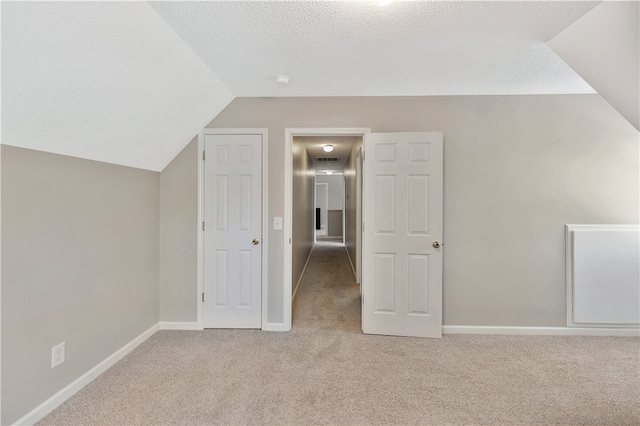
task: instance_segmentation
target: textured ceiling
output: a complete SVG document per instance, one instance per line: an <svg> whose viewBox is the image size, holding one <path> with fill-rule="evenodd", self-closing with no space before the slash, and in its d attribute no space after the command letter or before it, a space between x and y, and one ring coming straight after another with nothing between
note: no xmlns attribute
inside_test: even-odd
<svg viewBox="0 0 640 426"><path fill-rule="evenodd" d="M318 137L307 136L299 138L304 142L307 151L312 160L312 164L318 174L330 170L336 172L342 172L345 166L352 147L354 142L358 138L347 136L325 137ZM325 145L333 145L334 149L331 153L324 152L322 148ZM319 157L324 158L337 158L338 160L334 162L326 162L317 160Z"/></svg>
<svg viewBox="0 0 640 426"><path fill-rule="evenodd" d="M157 171L162 170L195 135L233 99L233 95L154 10L147 3L135 2L104 3L100 2L2 2L2 143L17 146Z"/></svg>
<svg viewBox="0 0 640 426"><path fill-rule="evenodd" d="M592 93L592 89L545 44L550 39L595 6L598 2L397 2L385 7L374 6L373 1L355 2L73 2L2 2L2 143L22 147L157 171L162 170L202 127L208 123L236 96L348 96L579 93ZM282 87L273 81L277 74L289 74L292 83Z"/></svg>
<svg viewBox="0 0 640 426"><path fill-rule="evenodd" d="M377 6L374 1L350 2L295 1L291 2L153 2L152 5L236 96L353 96L590 93L592 89L544 43L595 6L598 2L452 2L448 1L396 2L384 7ZM279 73L289 75L291 79L289 86L279 86L274 80Z"/></svg>

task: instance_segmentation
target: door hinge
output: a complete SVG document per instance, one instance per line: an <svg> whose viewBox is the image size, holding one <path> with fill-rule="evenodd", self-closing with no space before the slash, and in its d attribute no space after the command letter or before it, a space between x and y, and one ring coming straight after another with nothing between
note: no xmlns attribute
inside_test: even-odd
<svg viewBox="0 0 640 426"><path fill-rule="evenodd" d="M205 223L203 220L202 225L202 231L205 231Z"/></svg>
<svg viewBox="0 0 640 426"><path fill-rule="evenodd" d="M204 291L202 294L202 302L204 302L204 296L205 298L204 293Z"/></svg>
<svg viewBox="0 0 640 426"><path fill-rule="evenodd" d="M365 228L365 224L363 221L362 226L362 231L364 234Z"/></svg>
<svg viewBox="0 0 640 426"><path fill-rule="evenodd" d="M203 161L204 161L206 157L206 153L204 150L203 152L203 156L202 157Z"/></svg>
<svg viewBox="0 0 640 426"><path fill-rule="evenodd" d="M364 293L361 294L362 303L364 306Z"/></svg>

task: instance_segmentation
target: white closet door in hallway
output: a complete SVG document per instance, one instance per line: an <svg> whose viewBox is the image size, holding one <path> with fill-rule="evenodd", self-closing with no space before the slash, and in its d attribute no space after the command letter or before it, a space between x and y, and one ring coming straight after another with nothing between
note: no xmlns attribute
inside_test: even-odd
<svg viewBox="0 0 640 426"><path fill-rule="evenodd" d="M362 320L364 333L438 338L442 336L442 269L443 149L443 134L439 132L419 132L415 133L371 133L365 135L363 234L363 301Z"/></svg>
<svg viewBox="0 0 640 426"><path fill-rule="evenodd" d="M204 141L205 156L204 167L204 314L204 328L261 328L262 231L261 227L262 201L262 135L206 135Z"/></svg>

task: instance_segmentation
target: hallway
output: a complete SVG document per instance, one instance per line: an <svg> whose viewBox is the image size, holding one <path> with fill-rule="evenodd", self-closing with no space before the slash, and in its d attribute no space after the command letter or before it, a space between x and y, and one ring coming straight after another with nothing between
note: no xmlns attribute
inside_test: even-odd
<svg viewBox="0 0 640 426"><path fill-rule="evenodd" d="M361 333L361 307L359 286L355 281L353 272L344 245L319 241L314 247L306 269L296 294L293 305L292 331L328 330L351 333Z"/></svg>

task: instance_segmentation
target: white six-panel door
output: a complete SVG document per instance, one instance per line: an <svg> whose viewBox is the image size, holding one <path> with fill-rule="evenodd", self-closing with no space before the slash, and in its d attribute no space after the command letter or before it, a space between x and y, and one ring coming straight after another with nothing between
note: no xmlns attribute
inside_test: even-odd
<svg viewBox="0 0 640 426"><path fill-rule="evenodd" d="M365 135L364 186L363 274L362 278L363 294L362 326L364 333L438 338L442 336L442 248L438 245L442 244L443 174L443 132L417 132L413 133L371 133Z"/></svg>
<svg viewBox="0 0 640 426"><path fill-rule="evenodd" d="M261 328L262 231L261 226L262 204L262 135L205 135L204 142L205 157L204 166L204 239L203 243L204 257L204 307L203 324L205 328Z"/></svg>

